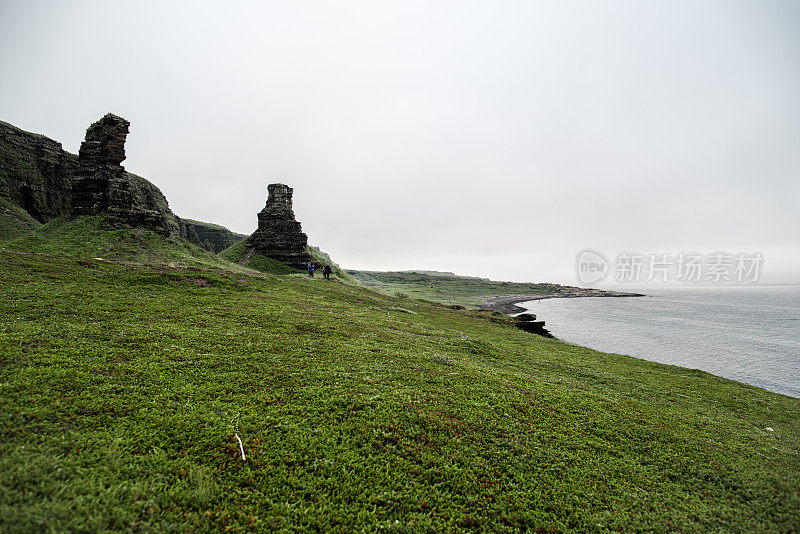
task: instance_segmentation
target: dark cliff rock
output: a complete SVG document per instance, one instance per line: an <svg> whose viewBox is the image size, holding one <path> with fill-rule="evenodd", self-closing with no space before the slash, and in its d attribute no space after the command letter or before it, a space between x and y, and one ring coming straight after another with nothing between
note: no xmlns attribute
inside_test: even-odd
<svg viewBox="0 0 800 534"><path fill-rule="evenodd" d="M222 226L188 219L181 219L184 228L184 232L186 239L216 254L247 238L249 236L236 233Z"/></svg>
<svg viewBox="0 0 800 534"><path fill-rule="evenodd" d="M516 326L521 330L548 338L553 338L554 336L549 331L545 329L545 321L536 321L536 316L532 314L524 313L516 316Z"/></svg>
<svg viewBox="0 0 800 534"><path fill-rule="evenodd" d="M109 113L88 128L78 155L64 151L61 144L44 136L24 131L0 120L0 226L0 237L5 239L61 216L104 215L106 228L130 228L151 230L167 237L181 237L212 252L217 253L247 238L218 225L190 220L182 220L170 210L167 200L158 188L146 179L126 171L121 164L126 158L124 146L130 125L127 120ZM270 188L270 199L259 217L259 228L248 243L249 248L256 247L267 256L300 268L312 259L305 251L307 238L294 218L291 205L292 188L275 183Z"/></svg>
<svg viewBox="0 0 800 534"><path fill-rule="evenodd" d="M21 208L37 221L44 223L61 216L72 214L73 216L107 214L107 225L113 228L121 227L146 228L167 236L177 237L183 234L181 220L171 212L164 196L156 186L141 177L126 171L120 164L125 158L124 145L129 125L128 121L112 114L108 114L88 128L78 156L64 151L61 144L44 136L27 132L5 122L0 122L0 197Z"/></svg>
<svg viewBox="0 0 800 534"><path fill-rule="evenodd" d="M261 255L277 260L285 264L298 269L304 269L311 260L311 256L306 252L307 235L302 232L301 225L295 218L292 208L292 199L293 189L283 184L276 184L268 185L268 199L265 207L258 215L258 229L248 238L248 245Z"/></svg>
<svg viewBox="0 0 800 534"><path fill-rule="evenodd" d="M36 221L45 222L69 213L70 207L73 176L78 167L78 157L63 150L61 144L44 136L24 131L10 124L0 121L0 198L4 198L23 209Z"/></svg>
<svg viewBox="0 0 800 534"><path fill-rule="evenodd" d="M71 211L73 216L94 215L107 212L110 204L109 189L116 187L110 183L122 181L125 170L120 164L125 158L124 145L129 129L129 122L122 118L109 113L88 127L79 151L79 166L73 178L72 202Z"/></svg>
<svg viewBox="0 0 800 534"><path fill-rule="evenodd" d="M140 228L150 230L167 237L179 237L183 234L182 223L170 210L166 199L158 188L143 178L125 171L121 164L125 157L124 145L129 129L129 121L109 113L89 127L79 152L78 170L74 173L72 196L72 216L107 214L107 227L112 228Z"/></svg>

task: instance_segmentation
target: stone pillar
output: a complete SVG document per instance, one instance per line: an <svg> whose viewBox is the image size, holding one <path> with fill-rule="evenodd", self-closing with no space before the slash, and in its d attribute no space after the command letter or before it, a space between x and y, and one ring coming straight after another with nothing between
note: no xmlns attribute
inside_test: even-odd
<svg viewBox="0 0 800 534"><path fill-rule="evenodd" d="M78 168L73 178L72 199L72 216L99 214L108 210L109 202L109 184L120 179L125 169L120 165L125 158L124 146L130 123L121 117L109 113L93 124L87 129L85 140L80 146Z"/></svg>
<svg viewBox="0 0 800 534"><path fill-rule="evenodd" d="M292 208L292 199L293 189L284 184L277 183L268 185L268 199L265 207L258 215L258 229L250 236L250 241L255 252L276 260L298 269L304 269L311 260L310 256L306 251L307 235L302 232L301 225L295 218Z"/></svg>

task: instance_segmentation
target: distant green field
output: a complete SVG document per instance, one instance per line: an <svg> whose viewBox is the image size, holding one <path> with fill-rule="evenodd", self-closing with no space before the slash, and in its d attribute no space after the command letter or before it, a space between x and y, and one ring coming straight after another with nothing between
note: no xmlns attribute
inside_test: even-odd
<svg viewBox="0 0 800 534"><path fill-rule="evenodd" d="M0 252L0 532L92 532L432 531L563 531L800 532L800 400L691 370L586 349L524 333L503 316L387 296L354 286L303 277L240 273L211 268L132 265L68 256ZM117 248L89 228L85 251L105 258L135 244L126 233ZM129 250L146 258L159 247L172 258L182 251L162 242L149 251ZM58 245L25 240L46 247L57 254Z"/></svg>
<svg viewBox="0 0 800 534"><path fill-rule="evenodd" d="M561 291L562 285L547 283L522 283L493 281L483 278L460 276L454 274L431 271L412 271L386 272L346 270L354 279L373 290L392 295L400 295L454 305L469 307L480 306L481 298L500 295L519 294L532 294L543 295L556 294Z"/></svg>

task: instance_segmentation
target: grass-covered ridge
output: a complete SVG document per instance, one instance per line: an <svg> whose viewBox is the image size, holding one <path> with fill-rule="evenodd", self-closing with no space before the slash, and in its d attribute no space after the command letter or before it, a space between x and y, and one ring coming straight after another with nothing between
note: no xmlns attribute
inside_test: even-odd
<svg viewBox="0 0 800 534"><path fill-rule="evenodd" d="M234 233L226 227L218 224L190 219L181 217L182 221L197 226L205 227L209 229L223 231ZM243 238L248 237L245 235L239 234Z"/></svg>
<svg viewBox="0 0 800 534"><path fill-rule="evenodd" d="M347 270L348 274L364 285L374 290L393 295L399 294L443 303L471 307L480 306L482 298L500 295L521 294L533 294L542 295L557 294L565 288L557 284L547 283L525 283L493 281L485 278L462 276L447 272L425 271L402 271L388 272Z"/></svg>
<svg viewBox="0 0 800 534"><path fill-rule="evenodd" d="M147 264L169 264L175 266L201 266L231 270L246 270L239 266L215 255L200 247L178 238L166 238L152 232L129 229L109 230L104 229L104 216L85 216L70 220L66 217L61 217L24 234L20 237L0 242L0 248L8 250L87 257L98 257L109 260L116 260Z"/></svg>
<svg viewBox="0 0 800 534"><path fill-rule="evenodd" d="M336 282L205 270L121 265L98 260L1 252L0 261L0 531L67 530L181 531L338 530L509 530L798 531L800 500L800 401L696 371L598 352L527 334L488 312L456 311L437 304L392 298ZM241 438L247 458L242 461L236 436Z"/></svg>
<svg viewBox="0 0 800 534"><path fill-rule="evenodd" d="M329 254L323 251L319 247L313 246L307 246L306 251L311 255L312 259L316 264L319 271L316 276L323 276L321 269L326 264L330 265L332 270L331 277L334 279L340 280L347 283L359 283L352 276L337 263L333 261Z"/></svg>

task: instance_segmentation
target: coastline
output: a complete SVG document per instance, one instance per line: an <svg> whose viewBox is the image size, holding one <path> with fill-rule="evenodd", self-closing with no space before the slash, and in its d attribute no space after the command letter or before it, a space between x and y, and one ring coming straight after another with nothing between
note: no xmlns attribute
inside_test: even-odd
<svg viewBox="0 0 800 534"><path fill-rule="evenodd" d="M563 287L561 291L548 294L529 294L501 295L481 298L480 309L496 311L509 315L520 313L527 311L526 309L516 305L517 303L535 300L540 300L556 298L606 297L643 297L647 295L639 293L633 293L586 288L570 287Z"/></svg>

